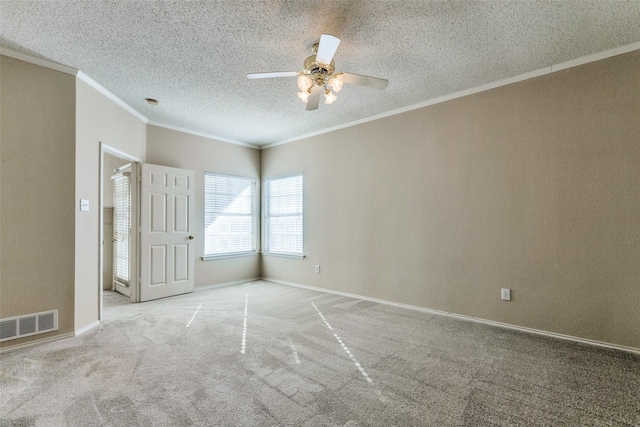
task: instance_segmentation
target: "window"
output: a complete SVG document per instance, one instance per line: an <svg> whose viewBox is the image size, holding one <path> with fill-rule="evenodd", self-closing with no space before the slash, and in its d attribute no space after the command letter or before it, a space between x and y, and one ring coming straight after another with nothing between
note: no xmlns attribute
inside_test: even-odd
<svg viewBox="0 0 640 427"><path fill-rule="evenodd" d="M254 213L254 205L255 179L230 176L205 172L204 199L205 238L204 259L208 259L233 255L244 255L256 253L256 219Z"/></svg>
<svg viewBox="0 0 640 427"><path fill-rule="evenodd" d="M129 256L131 231L131 199L130 178L129 165L117 170L115 175L111 177L113 184L113 200L114 204L113 225L113 264L114 280L124 285L128 285L130 280Z"/></svg>
<svg viewBox="0 0 640 427"><path fill-rule="evenodd" d="M303 179L302 174L288 177L269 179L265 180L265 252L297 256L303 256Z"/></svg>

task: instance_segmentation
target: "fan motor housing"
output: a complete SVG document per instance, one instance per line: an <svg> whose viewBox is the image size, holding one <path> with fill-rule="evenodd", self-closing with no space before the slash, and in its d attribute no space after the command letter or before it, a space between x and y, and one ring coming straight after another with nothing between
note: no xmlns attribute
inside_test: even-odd
<svg viewBox="0 0 640 427"><path fill-rule="evenodd" d="M316 55L313 55L306 58L304 62L304 73L310 75L321 74L325 76L330 75L335 71L335 63L332 59L331 64L323 64L316 61Z"/></svg>

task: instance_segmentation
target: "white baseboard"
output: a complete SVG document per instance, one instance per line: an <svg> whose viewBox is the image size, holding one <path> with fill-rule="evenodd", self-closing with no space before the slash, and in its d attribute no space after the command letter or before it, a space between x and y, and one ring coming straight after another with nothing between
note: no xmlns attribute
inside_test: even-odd
<svg viewBox="0 0 640 427"><path fill-rule="evenodd" d="M0 354L7 352L25 348L46 343L74 337L85 333L92 329L101 324L99 320L93 322L76 331L45 338L35 340L20 344L15 345L8 347L0 348Z"/></svg>
<svg viewBox="0 0 640 427"><path fill-rule="evenodd" d="M0 354L1 354L42 344L68 338L72 338L76 335L74 331L70 333L66 333L45 338L38 339L31 341L7 347L0 348Z"/></svg>
<svg viewBox="0 0 640 427"><path fill-rule="evenodd" d="M77 336L85 333L92 329L101 324L101 321L97 320L93 322L76 331L75 332L75 336Z"/></svg>
<svg viewBox="0 0 640 427"><path fill-rule="evenodd" d="M555 338L572 341L595 346L602 347L640 354L640 349L594 340L587 339L573 336L520 326L459 314L453 313L385 300L344 292L312 286L311 286L264 277L260 280L296 287L354 298L418 311L455 318L468 321L485 324L498 327Z"/></svg>
<svg viewBox="0 0 640 427"><path fill-rule="evenodd" d="M200 291L205 290L222 287L235 285L252 282L256 281L261 280L258 276L254 278L250 278L236 281L225 282L217 284L214 284L196 287L194 291Z"/></svg>

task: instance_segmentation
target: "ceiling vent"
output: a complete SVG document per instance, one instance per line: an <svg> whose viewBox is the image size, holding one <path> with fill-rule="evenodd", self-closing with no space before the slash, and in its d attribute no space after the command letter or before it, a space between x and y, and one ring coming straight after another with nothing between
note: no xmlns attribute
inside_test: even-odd
<svg viewBox="0 0 640 427"><path fill-rule="evenodd" d="M58 330L58 310L52 310L50 311L25 315L3 319L0 319L0 342L21 338L33 335L45 333Z"/></svg>

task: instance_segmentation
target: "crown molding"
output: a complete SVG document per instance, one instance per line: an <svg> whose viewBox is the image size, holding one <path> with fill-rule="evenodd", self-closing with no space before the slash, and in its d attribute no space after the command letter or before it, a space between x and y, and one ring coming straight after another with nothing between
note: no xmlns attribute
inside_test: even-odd
<svg viewBox="0 0 640 427"><path fill-rule="evenodd" d="M526 80L578 66L608 58L640 49L640 41L581 57L545 67L529 72L508 78L434 98L426 101L350 122L280 141L260 146L261 150L270 148L301 140L342 129L392 116L459 98Z"/></svg>
<svg viewBox="0 0 640 427"><path fill-rule="evenodd" d="M0 54L37 65L72 75L83 81L145 123L164 128L236 145L262 150L324 134L418 109L489 90L552 73L634 51L640 49L640 41L636 42L581 57L501 80L430 99L426 101L393 110L383 113L287 139L263 145L259 145L237 141L209 134L150 120L83 72L71 67L33 56L0 46Z"/></svg>
<svg viewBox="0 0 640 427"><path fill-rule="evenodd" d="M77 75L78 71L77 69L68 66L44 59L35 57L28 54L23 53L19 52L0 46L0 54L6 56L26 62L61 72L72 75Z"/></svg>
<svg viewBox="0 0 640 427"><path fill-rule="evenodd" d="M83 72L78 70L77 78L81 80L90 86L115 103L137 118L146 123L150 120L145 116L136 110L120 98Z"/></svg>
<svg viewBox="0 0 640 427"><path fill-rule="evenodd" d="M154 121L149 121L147 124L184 133L190 134L222 142L246 147L256 149L261 149L258 145L233 140L221 137L215 135L191 130L184 128L163 123Z"/></svg>
<svg viewBox="0 0 640 427"><path fill-rule="evenodd" d="M636 42L592 54L557 64L551 65L551 72L555 72L597 61L619 55L631 52L636 50L640 50L640 41Z"/></svg>
<svg viewBox="0 0 640 427"><path fill-rule="evenodd" d="M112 101L143 122L152 125L199 136L223 142L247 147L259 150L259 146L253 144L245 143L195 131L150 120L113 93L85 73L74 68L19 52L0 46L0 54L40 66L59 71L75 76Z"/></svg>
<svg viewBox="0 0 640 427"><path fill-rule="evenodd" d="M304 139L326 133L354 126L411 111L448 101L492 89L547 74L551 73L551 67L545 67L545 68L490 83L472 88L433 98L423 102L396 109L354 121L335 126L282 141L269 144L262 147L264 149L273 147Z"/></svg>
<svg viewBox="0 0 640 427"><path fill-rule="evenodd" d="M19 52L0 46L0 54L40 66L58 71L75 76L111 100L142 121L146 123L148 119L110 91L83 72L74 68Z"/></svg>

